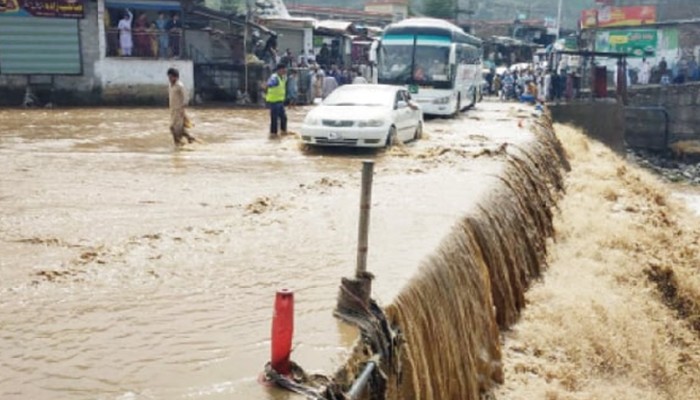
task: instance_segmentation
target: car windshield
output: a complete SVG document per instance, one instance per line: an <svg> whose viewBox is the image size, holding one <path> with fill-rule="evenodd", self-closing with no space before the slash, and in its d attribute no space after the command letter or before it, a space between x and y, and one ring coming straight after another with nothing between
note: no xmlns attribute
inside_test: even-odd
<svg viewBox="0 0 700 400"><path fill-rule="evenodd" d="M326 106L380 106L393 107L395 96L395 91L382 88L376 86L372 87L363 87L346 85L333 92L322 104Z"/></svg>
<svg viewBox="0 0 700 400"><path fill-rule="evenodd" d="M398 85L410 84L429 85L443 89L452 88L452 72L449 66L449 59L450 47L442 44L438 45L424 45L418 44L414 45L385 43L381 48L379 68L379 83Z"/></svg>

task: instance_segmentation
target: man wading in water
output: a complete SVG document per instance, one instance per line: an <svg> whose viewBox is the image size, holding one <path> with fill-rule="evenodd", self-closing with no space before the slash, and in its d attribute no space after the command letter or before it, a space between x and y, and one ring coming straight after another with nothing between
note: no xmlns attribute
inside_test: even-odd
<svg viewBox="0 0 700 400"><path fill-rule="evenodd" d="M286 90L287 83L286 68L284 64L281 63L277 66L276 73L272 74L267 83L267 91L265 99L270 109L270 117L271 121L270 130L270 139L278 138L278 121L281 126L281 131L284 136L287 132L287 118L285 110Z"/></svg>
<svg viewBox="0 0 700 400"><path fill-rule="evenodd" d="M171 115L170 128L176 146L183 146L182 141L183 137L187 139L188 143L198 142L198 140L187 132L190 122L186 114L187 94L185 87L179 79L179 71L174 68L170 68L167 73L170 84L169 91L169 106Z"/></svg>

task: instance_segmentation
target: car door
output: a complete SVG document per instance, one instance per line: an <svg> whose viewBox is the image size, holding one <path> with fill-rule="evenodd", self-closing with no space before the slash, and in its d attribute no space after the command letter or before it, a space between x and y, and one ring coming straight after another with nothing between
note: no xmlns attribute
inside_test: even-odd
<svg viewBox="0 0 700 400"><path fill-rule="evenodd" d="M412 99L410 92L406 91L405 95L407 99L407 103L409 104L411 112L410 124L412 137L419 125L422 121L423 114L421 109L419 105Z"/></svg>
<svg viewBox="0 0 700 400"><path fill-rule="evenodd" d="M411 128L411 108L409 107L405 91L399 90L396 95L395 110L395 124L397 128L397 132L399 139L403 142L407 141L412 135L408 132Z"/></svg>

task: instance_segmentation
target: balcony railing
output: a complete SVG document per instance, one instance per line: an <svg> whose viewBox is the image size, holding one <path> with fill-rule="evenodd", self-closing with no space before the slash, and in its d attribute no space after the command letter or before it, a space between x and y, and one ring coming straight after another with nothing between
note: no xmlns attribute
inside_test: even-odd
<svg viewBox="0 0 700 400"><path fill-rule="evenodd" d="M106 28L107 57L129 57L159 59L179 59L186 58L183 36L181 31L175 31L165 32L154 29L139 30L135 29L130 33L130 38L121 35L117 28Z"/></svg>

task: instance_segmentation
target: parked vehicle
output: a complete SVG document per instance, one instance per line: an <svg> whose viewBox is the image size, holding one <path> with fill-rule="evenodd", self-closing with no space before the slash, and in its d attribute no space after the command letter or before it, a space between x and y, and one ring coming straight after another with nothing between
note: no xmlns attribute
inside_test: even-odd
<svg viewBox="0 0 700 400"><path fill-rule="evenodd" d="M407 88L384 85L344 85L337 89L319 105L307 114L301 130L303 143L314 146L382 147L418 139L422 136L423 124L423 114L421 108L412 100Z"/></svg>

